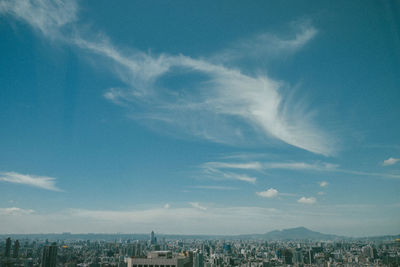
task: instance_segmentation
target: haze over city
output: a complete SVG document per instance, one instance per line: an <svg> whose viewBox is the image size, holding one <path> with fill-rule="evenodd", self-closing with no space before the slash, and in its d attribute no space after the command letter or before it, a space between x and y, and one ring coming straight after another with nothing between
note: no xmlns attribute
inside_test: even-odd
<svg viewBox="0 0 400 267"><path fill-rule="evenodd" d="M322 233L353 237L400 234L400 66L399 3L395 1L121 1L58 1L0 0L0 234L63 233L136 233L221 235L262 234L275 230L303 226Z"/></svg>

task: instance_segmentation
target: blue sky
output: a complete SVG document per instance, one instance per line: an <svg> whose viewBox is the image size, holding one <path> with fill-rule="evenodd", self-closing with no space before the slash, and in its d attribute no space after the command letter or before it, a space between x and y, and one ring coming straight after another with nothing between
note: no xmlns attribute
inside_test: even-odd
<svg viewBox="0 0 400 267"><path fill-rule="evenodd" d="M352 1L267 1L122 1L117 4L106 1L0 1L0 29L1 33L0 90L0 233L89 232L140 232L216 234L262 233L276 229L303 226L322 232L354 236L398 234L400 222L400 123L400 63L399 6L396 2Z"/></svg>

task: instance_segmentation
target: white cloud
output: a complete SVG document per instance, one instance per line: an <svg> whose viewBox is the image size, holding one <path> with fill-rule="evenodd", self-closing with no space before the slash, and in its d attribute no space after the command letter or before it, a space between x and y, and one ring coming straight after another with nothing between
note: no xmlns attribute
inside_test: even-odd
<svg viewBox="0 0 400 267"><path fill-rule="evenodd" d="M361 171L348 170L339 168L339 165L328 163L318 163L320 162L315 163L293 162L288 163L284 162L275 162L273 163L267 163L263 165L265 169L283 169L294 170L315 171L332 172L348 174L363 176L372 176L384 178L393 178L397 179L400 178L400 175L396 174L386 173L377 173L373 172Z"/></svg>
<svg viewBox="0 0 400 267"><path fill-rule="evenodd" d="M262 59L266 61L271 59L275 59L280 56L290 54L300 49L312 40L317 35L318 30L306 21L300 21L292 24L292 29L296 32L288 37L282 37L275 34L265 33L258 34L246 39L241 40L213 56L212 58L214 62L225 62L229 63L244 60Z"/></svg>
<svg viewBox="0 0 400 267"><path fill-rule="evenodd" d="M320 187L326 187L328 184L328 182L324 181L320 181L322 182L319 182Z"/></svg>
<svg viewBox="0 0 400 267"><path fill-rule="evenodd" d="M230 171L221 170L217 167L212 166L212 165L205 164L201 166L202 168L203 173L210 178L218 180L234 180L243 181L248 183L255 184L257 179L256 177L253 177L246 174L241 173L237 173Z"/></svg>
<svg viewBox="0 0 400 267"><path fill-rule="evenodd" d="M262 165L258 162L235 163L221 162L208 162L204 164L205 169L206 168L210 168L225 169L235 169L254 170L260 170L262 169Z"/></svg>
<svg viewBox="0 0 400 267"><path fill-rule="evenodd" d="M171 207L170 204L166 203L164 206L165 209L169 209Z"/></svg>
<svg viewBox="0 0 400 267"><path fill-rule="evenodd" d="M111 89L104 96L114 103L136 106L136 114L142 114L141 118L153 119L157 117L157 122L151 121L146 123L154 123L160 127L169 125L169 131L179 131L212 141L232 144L247 143L253 140L267 144L271 138L317 154L330 155L334 152L333 139L317 127L313 122L313 113L306 111L306 106L299 102L294 104L282 92L282 83L274 80L264 74L250 75L237 68L228 67L207 58L197 59L182 55L175 56L166 54L154 55L135 50L124 54L110 42L104 34L95 36L83 32L81 25L77 25L77 9L75 1L48 1L44 0L33 3L29 1L2 1L1 12L10 14L27 22L47 36L55 37L109 60L104 66L110 67L129 88L125 89ZM259 37L263 42L267 42L279 51L296 50L311 40L318 31L309 24L301 24L292 38L286 39ZM188 89L183 91L162 85L162 79L167 73L183 78L188 74L201 77L201 81L189 82L184 87ZM62 32L71 22L76 24L68 33ZM61 34L56 34L58 30Z"/></svg>
<svg viewBox="0 0 400 267"><path fill-rule="evenodd" d="M0 208L0 215L8 215L6 216L15 215L22 215L31 214L35 212L34 210L30 209L23 209L16 207L11 207L9 208Z"/></svg>
<svg viewBox="0 0 400 267"><path fill-rule="evenodd" d="M278 169L298 171L309 171L328 172L332 172L362 176L373 176L383 178L389 178L400 179L400 174L384 173L379 173L363 171L348 170L339 168L339 165L325 162L315 162L311 163L303 162L260 162L254 161L252 162L235 162L231 163L225 162L210 162L206 163L201 166L204 170L213 171L217 171L220 169L240 169L248 171L262 171L270 169ZM324 181L321 186L326 185ZM389 159L389 163L394 161Z"/></svg>
<svg viewBox="0 0 400 267"><path fill-rule="evenodd" d="M260 171L268 169L277 169L298 170L324 171L334 171L338 170L338 165L329 163L321 162L310 163L300 162L259 162L209 162L205 163L202 167L206 169L236 169L251 170Z"/></svg>
<svg viewBox="0 0 400 267"><path fill-rule="evenodd" d="M210 176L215 177L245 181L254 184L258 178L245 174L233 172L238 170L242 172L245 171L254 171L263 172L264 170L273 169L299 170L312 171L340 171L337 165L329 163L319 162L314 163L296 162L260 162L256 161L244 162L234 162L206 162L200 166L205 174ZM321 186L325 186L328 184L324 181Z"/></svg>
<svg viewBox="0 0 400 267"><path fill-rule="evenodd" d="M63 27L76 21L77 19L77 8L76 1L72 0L65 1L61 0L56 1L46 0L33 1L27 0L20 0L16 1L10 0L4 0L0 2L0 14L7 14L15 16L15 17L28 23L34 28L38 30L47 37L52 38L56 37L61 38L60 32Z"/></svg>
<svg viewBox="0 0 400 267"><path fill-rule="evenodd" d="M386 173L376 173L372 172L360 171L346 170L338 169L337 172L345 173L350 174L362 176L373 176L381 178L390 178L399 179L400 177L400 175L396 174Z"/></svg>
<svg viewBox="0 0 400 267"><path fill-rule="evenodd" d="M399 160L400 162L400 158L393 158L391 157L389 158L385 160L384 160L382 165L384 166L388 166L396 164Z"/></svg>
<svg viewBox="0 0 400 267"><path fill-rule="evenodd" d="M110 88L104 95L104 97L115 104L120 105L125 105L124 100L127 96L125 92L124 91L117 88Z"/></svg>
<svg viewBox="0 0 400 267"><path fill-rule="evenodd" d="M232 179L245 181L254 184L258 178L250 176L246 174L239 174L232 171L254 171L263 172L264 170L273 169L301 170L310 171L338 171L338 165L333 164L329 163L322 163L318 162L314 163L296 162L260 162L256 161L246 162L234 162L207 162L200 166L205 174L214 177L222 177L226 179Z"/></svg>
<svg viewBox="0 0 400 267"><path fill-rule="evenodd" d="M278 191L276 189L272 188L269 189L265 191L257 192L256 193L257 195L261 197L268 198L274 198L278 196Z"/></svg>
<svg viewBox="0 0 400 267"><path fill-rule="evenodd" d="M207 185L200 185L196 186L190 186L190 188L198 189L202 189L219 190L237 190L237 188L235 187L227 186L223 186Z"/></svg>
<svg viewBox="0 0 400 267"><path fill-rule="evenodd" d="M255 184L257 180L257 178L256 177L252 177L245 174L240 174L229 172L224 172L223 175L225 178L235 180L246 182L251 184Z"/></svg>
<svg viewBox="0 0 400 267"><path fill-rule="evenodd" d="M329 163L311 163L313 164L302 162L274 162L270 163L266 163L264 166L268 169L279 169L300 170L304 170L323 171L333 171L337 169L338 165L333 164Z"/></svg>
<svg viewBox="0 0 400 267"><path fill-rule="evenodd" d="M198 202L189 202L190 205L194 208L202 210L207 210L207 208L199 204L201 203Z"/></svg>
<svg viewBox="0 0 400 267"><path fill-rule="evenodd" d="M299 203L306 204L312 204L316 203L316 199L313 197L302 197L296 201Z"/></svg>
<svg viewBox="0 0 400 267"><path fill-rule="evenodd" d="M52 177L22 174L14 172L0 172L0 181L12 183L28 185L29 186L37 187L49 190L56 191L61 191L56 185L55 183L56 179Z"/></svg>
<svg viewBox="0 0 400 267"><path fill-rule="evenodd" d="M245 174L240 174L229 172L221 172L224 178L229 179L243 181L248 183L255 184L257 179L257 178L249 176Z"/></svg>
<svg viewBox="0 0 400 267"><path fill-rule="evenodd" d="M320 195L325 195L325 192L321 191L316 194Z"/></svg>

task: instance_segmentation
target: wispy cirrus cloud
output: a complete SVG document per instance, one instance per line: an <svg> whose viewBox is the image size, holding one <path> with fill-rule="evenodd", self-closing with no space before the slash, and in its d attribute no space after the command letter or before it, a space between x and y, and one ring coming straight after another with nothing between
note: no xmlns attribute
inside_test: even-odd
<svg viewBox="0 0 400 267"><path fill-rule="evenodd" d="M337 172L341 172L342 173L355 175L362 176L371 176L381 178L385 178L400 179L400 175L399 174L385 173L381 173L362 171L358 171L342 169L338 169Z"/></svg>
<svg viewBox="0 0 400 267"><path fill-rule="evenodd" d="M337 169L339 165L321 162L310 163L300 162L273 162L271 163L267 163L263 166L268 169L277 169L298 170L305 170L324 171L333 171Z"/></svg>
<svg viewBox="0 0 400 267"><path fill-rule="evenodd" d="M263 168L260 162L247 162L243 163L231 162L208 162L203 165L205 169L206 168L226 169L233 169L252 170L260 170Z"/></svg>
<svg viewBox="0 0 400 267"><path fill-rule="evenodd" d="M215 60L225 62L237 61L242 59L267 58L274 58L283 54L288 54L293 53L300 49L312 40L317 35L318 31L316 28L311 25L309 21L297 21L290 24L295 32L294 36L286 37L282 37L275 34L267 33L260 33L249 38L238 41L230 47L215 55Z"/></svg>
<svg viewBox="0 0 400 267"><path fill-rule="evenodd" d="M399 179L400 175L396 174L388 173L379 173L375 172L361 171L345 169L340 168L340 166L336 164L316 162L317 163L293 162L283 162L281 163L267 163L265 166L266 169L276 169L297 170L310 171L327 172L331 172L347 174L355 175L360 176L371 176L383 178L392 178Z"/></svg>
<svg viewBox="0 0 400 267"><path fill-rule="evenodd" d="M371 176L381 178L388 178L399 179L400 175L396 174L388 173L379 173L375 172L361 171L345 169L340 168L339 164L334 164L330 163L317 161L318 162L272 162L250 161L238 162L240 161L234 161L232 162L208 162L201 165L201 169L202 168L207 171L219 172L236 171L244 171L248 172L253 171L258 172L262 172L275 169L280 170L302 171L325 172L331 172L338 173L355 175L360 176ZM328 184L325 180L319 183L321 187L325 187ZM254 179L256 177L253 175Z"/></svg>
<svg viewBox="0 0 400 267"><path fill-rule="evenodd" d="M202 167L202 171L205 176L212 179L219 180L234 180L246 182L251 184L255 184L257 180L257 178L241 172L229 171L223 170L224 168L220 169L216 166L207 165L203 165Z"/></svg>
<svg viewBox="0 0 400 267"><path fill-rule="evenodd" d="M44 35L49 38L62 38L61 33L64 27L70 25L77 20L77 13L78 9L76 1L62 1L40 0L35 1L25 0L16 1L8 0L4 0L0 2L0 14L8 14L28 23L35 29L40 31Z"/></svg>
<svg viewBox="0 0 400 267"><path fill-rule="evenodd" d="M213 177L221 179L231 179L245 181L254 184L257 180L257 172L262 173L267 170L274 169L294 170L307 171L337 171L338 165L328 163L320 162L311 163L299 162L261 162L257 161L241 162L236 161L234 162L207 162L201 165L200 167L205 175L209 177ZM245 172L250 172L254 174L250 175Z"/></svg>
<svg viewBox="0 0 400 267"><path fill-rule="evenodd" d="M2 2L0 12L9 14L28 23L49 38L56 38L80 48L84 51L108 60L104 67L109 68L126 84L126 88L112 88L104 94L106 99L118 104L124 103L126 108L134 107L141 120L158 127L166 127L172 132L188 134L215 142L226 143L233 145L248 144L249 140L256 140L258 144L270 144L273 139L313 153L331 155L335 152L334 140L330 135L320 129L314 121L314 113L307 110L307 106L300 102L294 102L282 92L283 83L263 74L253 75L246 73L237 66L228 66L212 57L193 58L189 56L164 54L154 55L133 49L129 52L124 52L113 45L105 34L87 34L79 24L76 1L20 1L11 1ZM273 34L262 34L257 37L259 45L257 49L274 48L280 53L299 50L317 34L317 30L309 23L298 25L298 30L285 38L281 38ZM164 80L171 77L181 80L187 80L182 89L173 87ZM243 40L233 54L250 57L244 52L249 44Z"/></svg>
<svg viewBox="0 0 400 267"><path fill-rule="evenodd" d="M242 181L253 184L255 184L257 179L256 177L253 177L246 174L241 174L230 172L220 172L220 173L224 178L229 179L235 180Z"/></svg>
<svg viewBox="0 0 400 267"><path fill-rule="evenodd" d="M57 187L55 181L56 183L56 178L44 176L30 175L26 174L22 174L14 172L0 172L0 181L5 182L26 185L31 186L53 191L63 191Z"/></svg>
<svg viewBox="0 0 400 267"><path fill-rule="evenodd" d="M204 206L203 206L198 202L189 202L189 203L192 207L197 209L204 210L204 211L208 209Z"/></svg>
<svg viewBox="0 0 400 267"><path fill-rule="evenodd" d="M0 215L14 216L31 214L35 212L34 210L30 209L24 209L16 207L11 207L7 208L0 208Z"/></svg>
<svg viewBox="0 0 400 267"><path fill-rule="evenodd" d="M400 158L395 158L391 157L383 161L382 165L384 166L388 166L393 165L400 161Z"/></svg>
<svg viewBox="0 0 400 267"><path fill-rule="evenodd" d="M338 169L339 165L323 162L315 162L311 163L303 162L261 162L257 161L245 162L240 162L234 161L236 162L206 162L201 166L206 169L210 168L217 169L234 169L249 170L260 171L270 169L275 169L298 170L303 170L326 171L334 171Z"/></svg>
<svg viewBox="0 0 400 267"><path fill-rule="evenodd" d="M190 188L198 189L202 189L217 190L236 190L239 188L229 186L225 186L209 185L198 185L196 186L190 186Z"/></svg>

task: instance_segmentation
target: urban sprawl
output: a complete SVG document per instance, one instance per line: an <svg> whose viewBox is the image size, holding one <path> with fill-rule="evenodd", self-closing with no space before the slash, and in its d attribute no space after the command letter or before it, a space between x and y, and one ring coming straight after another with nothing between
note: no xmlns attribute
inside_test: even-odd
<svg viewBox="0 0 400 267"><path fill-rule="evenodd" d="M318 241L313 240L294 241L253 240L233 239L228 240L218 239L184 239L164 237L157 238L152 231L147 240L130 238L108 239L90 239L68 238L68 234L63 238L56 239L35 237L3 238L0 242L0 265L6 267L10 266L31 267L146 267L181 267L256 266L264 267L277 266L400 266L400 240L340 240Z"/></svg>

